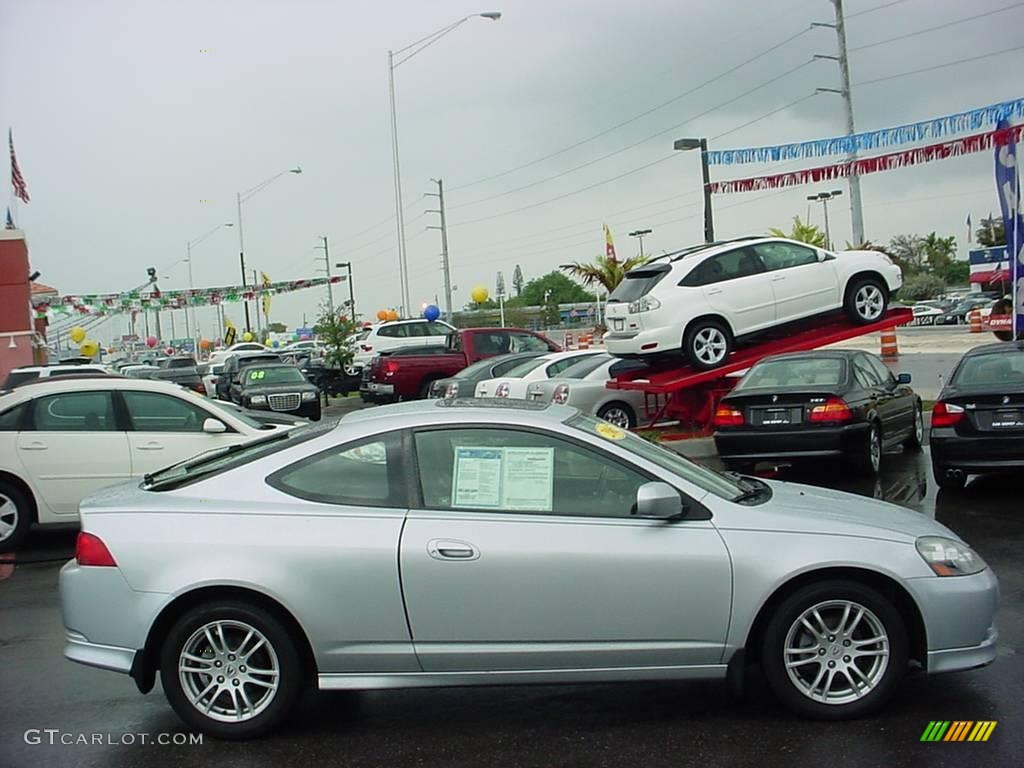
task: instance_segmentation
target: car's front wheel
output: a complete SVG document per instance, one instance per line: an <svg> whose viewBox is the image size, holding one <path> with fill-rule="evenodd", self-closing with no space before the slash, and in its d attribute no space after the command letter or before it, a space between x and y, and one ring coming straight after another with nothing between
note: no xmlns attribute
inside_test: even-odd
<svg viewBox="0 0 1024 768"><path fill-rule="evenodd" d="M271 613L254 605L232 601L202 604L188 611L174 624L162 648L160 661L161 681L168 700L178 715L190 726L222 739L246 739L264 734L281 723L291 710L303 688L302 663L294 640L285 626Z"/></svg>
<svg viewBox="0 0 1024 768"><path fill-rule="evenodd" d="M766 678L778 699L788 708L801 715L818 719L842 719L860 717L878 709L889 699L907 664L908 646L905 625L894 605L876 590L854 581L830 580L801 588L784 600L770 619L763 637L761 658Z"/></svg>
<svg viewBox="0 0 1024 768"><path fill-rule="evenodd" d="M683 340L683 352L688 362L698 370L710 370L724 364L732 350L733 341L731 332L722 322L714 319L695 320L686 330Z"/></svg>
<svg viewBox="0 0 1024 768"><path fill-rule="evenodd" d="M850 319L859 324L868 324L880 320L886 312L888 305L888 292L885 285L875 278L862 278L851 282L847 290L844 303L845 310Z"/></svg>

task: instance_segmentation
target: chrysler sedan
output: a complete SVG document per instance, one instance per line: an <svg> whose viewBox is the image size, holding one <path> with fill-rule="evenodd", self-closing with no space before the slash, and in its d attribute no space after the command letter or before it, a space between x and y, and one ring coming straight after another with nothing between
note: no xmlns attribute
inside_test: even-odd
<svg viewBox="0 0 1024 768"><path fill-rule="evenodd" d="M188 725L222 738L256 737L284 720L307 685L329 690L646 680L739 679L745 664L758 662L778 699L797 715L825 719L860 717L883 706L910 665L934 673L980 667L995 658L998 581L984 561L953 532L931 519L894 505L832 491L713 472L648 441L567 407L518 401L440 400L407 403L349 415L337 427L294 431L200 457L98 494L84 503L75 559L63 567L60 580L67 659L131 675L143 693L152 689L158 673L170 705Z"/></svg>

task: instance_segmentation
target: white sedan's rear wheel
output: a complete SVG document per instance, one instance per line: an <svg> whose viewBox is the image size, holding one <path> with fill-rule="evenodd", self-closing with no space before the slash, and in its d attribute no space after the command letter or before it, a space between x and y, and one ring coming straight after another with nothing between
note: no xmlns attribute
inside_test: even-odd
<svg viewBox="0 0 1024 768"><path fill-rule="evenodd" d="M32 516L29 499L19 488L7 483L0 483L0 553L14 551L20 544L29 531L32 521Z"/></svg>

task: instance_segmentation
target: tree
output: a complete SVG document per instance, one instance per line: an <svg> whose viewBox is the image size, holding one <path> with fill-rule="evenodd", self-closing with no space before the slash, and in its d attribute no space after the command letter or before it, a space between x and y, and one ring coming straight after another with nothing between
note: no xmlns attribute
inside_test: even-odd
<svg viewBox="0 0 1024 768"><path fill-rule="evenodd" d="M906 278L899 292L900 298L909 301L919 301L932 298L944 292L946 287L945 281L941 277L925 273L920 273Z"/></svg>
<svg viewBox="0 0 1024 768"><path fill-rule="evenodd" d="M941 237L932 232L924 238L924 245L927 263L931 271L935 273L942 273L955 259L957 245L955 236Z"/></svg>
<svg viewBox="0 0 1024 768"><path fill-rule="evenodd" d="M341 368L351 363L355 352L351 340L361 329L361 325L340 312L333 312L326 304L322 304L314 330L325 346L324 360L330 365Z"/></svg>
<svg viewBox="0 0 1024 768"><path fill-rule="evenodd" d="M793 220L793 226L791 232L787 233L782 230L777 228L773 228L769 230L771 235L777 237L782 237L815 246L823 248L827 247L825 233L816 226L811 224L802 222L799 216L795 216Z"/></svg>
<svg viewBox="0 0 1024 768"><path fill-rule="evenodd" d="M287 333L287 325L283 323L277 322L272 322L267 325L266 330L272 333Z"/></svg>
<svg viewBox="0 0 1024 768"><path fill-rule="evenodd" d="M952 261L937 274L944 280L947 285L966 285L969 281L970 267L967 261Z"/></svg>
<svg viewBox="0 0 1024 768"><path fill-rule="evenodd" d="M512 283L517 296L520 295L524 286L524 277L520 265L517 264L513 272Z"/></svg>
<svg viewBox="0 0 1024 768"><path fill-rule="evenodd" d="M851 243L850 241L846 241L845 246L845 250L849 251L856 250L870 250L884 252L885 250L884 246L879 245L869 240L866 240L860 243Z"/></svg>
<svg viewBox="0 0 1024 768"><path fill-rule="evenodd" d="M498 270L496 281L496 288L495 295L499 297L504 297L506 290L505 281L502 272Z"/></svg>
<svg viewBox="0 0 1024 768"><path fill-rule="evenodd" d="M926 244L925 239L918 235L898 235L893 237L889 244L888 252L892 259L907 273L915 273L924 268L927 258Z"/></svg>
<svg viewBox="0 0 1024 768"><path fill-rule="evenodd" d="M596 297L558 271L553 271L541 277L533 279L526 284L520 294L505 304L509 306L541 306L556 305L562 303L579 303L596 301Z"/></svg>
<svg viewBox="0 0 1024 768"><path fill-rule="evenodd" d="M576 262L560 265L561 269L582 282L586 287L591 288L597 285L603 286L609 294L617 287L629 270L646 263L651 257L646 255L633 256L623 260L602 255L596 257L592 264L583 264Z"/></svg>
<svg viewBox="0 0 1024 768"><path fill-rule="evenodd" d="M990 215L989 217L981 220L981 225L976 232L977 243L983 247L996 247L1006 244L1005 229L1003 219L994 217Z"/></svg>

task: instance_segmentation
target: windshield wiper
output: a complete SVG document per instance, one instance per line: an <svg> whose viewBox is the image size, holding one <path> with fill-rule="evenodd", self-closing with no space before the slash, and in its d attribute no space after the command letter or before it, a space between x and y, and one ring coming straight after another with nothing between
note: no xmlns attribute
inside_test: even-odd
<svg viewBox="0 0 1024 768"><path fill-rule="evenodd" d="M755 500L766 494L769 499L772 493L770 487L761 481L750 478L744 478L737 475L737 477L742 484L741 487L745 487L745 490L731 499L732 502L739 503Z"/></svg>

